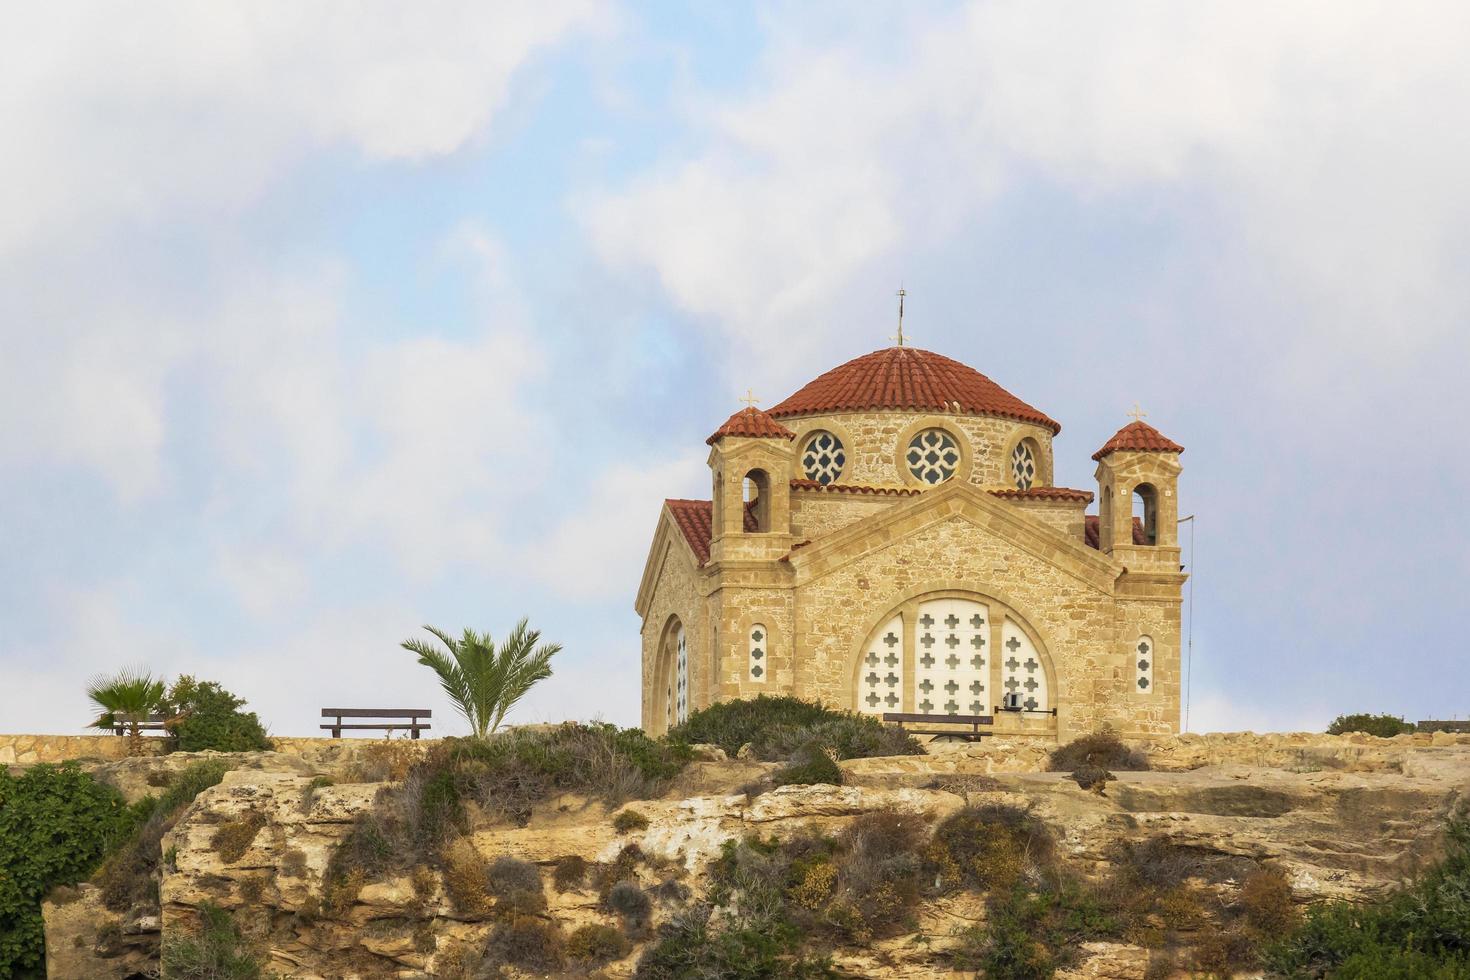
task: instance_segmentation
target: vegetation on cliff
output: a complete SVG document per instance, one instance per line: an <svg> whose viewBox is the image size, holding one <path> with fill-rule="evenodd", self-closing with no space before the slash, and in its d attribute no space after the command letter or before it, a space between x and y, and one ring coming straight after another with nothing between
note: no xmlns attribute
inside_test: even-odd
<svg viewBox="0 0 1470 980"><path fill-rule="evenodd" d="M232 752L267 750L272 746L256 713L242 710L247 703L215 682L199 681L188 675L181 675L171 686L161 703L161 709L166 716L165 727L175 740L173 749L185 752L213 751Z"/></svg>
<svg viewBox="0 0 1470 980"><path fill-rule="evenodd" d="M1410 734L1416 732L1416 726L1406 721L1403 717L1386 714L1357 713L1338 716L1327 728L1327 733L1335 735L1354 733L1362 733L1379 737L1390 738L1400 734Z"/></svg>
<svg viewBox="0 0 1470 980"><path fill-rule="evenodd" d="M40 976L44 971L44 941L40 902L50 888L83 880L96 867L106 853L139 822L139 810L128 807L115 789L98 782L71 762L61 766L37 765L17 778L0 766L0 977Z"/></svg>
<svg viewBox="0 0 1470 980"><path fill-rule="evenodd" d="M1305 924L1267 952L1266 961L1274 971L1291 978L1337 978L1341 980L1467 980L1470 976L1470 808L1462 807L1446 826L1446 858L1398 892L1378 902L1363 904L1335 902L1312 909Z"/></svg>
<svg viewBox="0 0 1470 980"><path fill-rule="evenodd" d="M912 736L871 716L861 715L788 696L761 695L755 698L723 701L692 713L687 720L669 731L667 738L674 742L717 745L733 758L747 744L752 757L766 761L789 761L799 753L821 750L839 760L879 756L925 754L921 745Z"/></svg>
<svg viewBox="0 0 1470 980"><path fill-rule="evenodd" d="M419 663L433 670L447 696L470 725L475 738L482 739L498 729L506 714L535 684L551 675L550 659L561 650L560 644L540 643L541 632L529 628L527 619L522 618L498 647L489 633L481 634L467 628L459 639L432 626L423 627L443 644L444 650L418 639L405 640L400 646L418 656Z"/></svg>

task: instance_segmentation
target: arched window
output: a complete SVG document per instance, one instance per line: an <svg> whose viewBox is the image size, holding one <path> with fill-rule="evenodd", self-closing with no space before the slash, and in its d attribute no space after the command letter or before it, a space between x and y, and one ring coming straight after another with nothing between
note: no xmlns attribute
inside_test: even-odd
<svg viewBox="0 0 1470 980"><path fill-rule="evenodd" d="M1037 482L1039 475L1038 453L1034 439L1024 438L1017 443L1012 452L1010 462L1012 482L1018 490L1029 490Z"/></svg>
<svg viewBox="0 0 1470 980"><path fill-rule="evenodd" d="M1150 484L1144 483L1135 486L1133 496L1133 515L1141 524L1146 545L1156 545L1158 538L1157 490Z"/></svg>
<svg viewBox="0 0 1470 980"><path fill-rule="evenodd" d="M749 679L756 683L765 683L768 674L769 664L769 634L765 624L757 623L751 626L748 636Z"/></svg>
<svg viewBox="0 0 1470 980"><path fill-rule="evenodd" d="M1146 634L1140 637L1133 651L1135 659L1135 694L1150 694L1153 688L1154 646L1152 638Z"/></svg>
<svg viewBox="0 0 1470 980"><path fill-rule="evenodd" d="M757 469L748 472L744 479L743 496L748 522L747 529L759 533L764 533L770 531L770 480L765 471Z"/></svg>
<svg viewBox="0 0 1470 980"><path fill-rule="evenodd" d="M663 660L666 665L666 729L687 721L689 701L689 676L686 632L682 624L675 618L666 632Z"/></svg>
<svg viewBox="0 0 1470 980"><path fill-rule="evenodd" d="M937 721L948 715L985 715L1001 711L1005 694L1016 694L1019 708L1026 712L1051 711L1048 664L1029 628L1005 605L990 599L958 597L924 599L906 607L915 617L911 624L905 621L907 613L896 611L870 634L855 664L854 708L871 715L904 712L934 715ZM992 638L1002 646L998 651L992 649Z"/></svg>

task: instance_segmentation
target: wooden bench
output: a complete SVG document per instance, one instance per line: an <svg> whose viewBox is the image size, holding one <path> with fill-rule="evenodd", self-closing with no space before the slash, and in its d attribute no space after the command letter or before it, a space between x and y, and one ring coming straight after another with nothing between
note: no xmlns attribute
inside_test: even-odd
<svg viewBox="0 0 1470 980"><path fill-rule="evenodd" d="M421 732L431 728L431 724L418 720L430 718L433 712L429 709L370 709L348 708L323 708L321 714L323 718L333 718L335 723L319 725L321 729L330 730L332 738L342 738L342 730L384 730L390 733L396 730L407 730L411 732L411 738L419 740ZM343 719L388 719L372 723L343 723Z"/></svg>
<svg viewBox="0 0 1470 980"><path fill-rule="evenodd" d="M159 714L149 714L137 726L140 733L155 732L162 734L168 734L165 726L166 716ZM113 723L110 729L115 735L124 736L129 735L133 727L124 715L114 715Z"/></svg>
<svg viewBox="0 0 1470 980"><path fill-rule="evenodd" d="M979 730L982 725L989 726L995 723L992 715L949 715L894 713L883 713L882 720L886 723L895 723L902 730L921 735L952 737L966 741L980 741L985 735ZM906 729L904 724L930 724L967 725L971 726L971 731L956 731L952 729Z"/></svg>

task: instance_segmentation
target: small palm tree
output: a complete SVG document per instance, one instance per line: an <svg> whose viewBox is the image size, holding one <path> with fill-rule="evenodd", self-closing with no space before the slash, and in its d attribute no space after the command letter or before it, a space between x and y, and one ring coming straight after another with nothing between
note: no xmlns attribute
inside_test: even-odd
<svg viewBox="0 0 1470 980"><path fill-rule="evenodd" d="M539 644L541 633L528 628L528 621L523 618L497 648L491 636L466 629L459 640L432 626L423 627L439 639L448 652L418 639L404 640L402 647L418 656L419 662L435 671L445 692L470 724L476 738L484 738L499 727L505 715L533 685L551 675L550 658L561 650L560 644Z"/></svg>
<svg viewBox="0 0 1470 980"><path fill-rule="evenodd" d="M130 750L134 755L140 752L142 743L141 724L160 706L165 694L165 682L140 669L125 669L112 676L98 674L89 682L87 693L92 702L103 711L93 727L112 729L120 724L126 727L130 741Z"/></svg>

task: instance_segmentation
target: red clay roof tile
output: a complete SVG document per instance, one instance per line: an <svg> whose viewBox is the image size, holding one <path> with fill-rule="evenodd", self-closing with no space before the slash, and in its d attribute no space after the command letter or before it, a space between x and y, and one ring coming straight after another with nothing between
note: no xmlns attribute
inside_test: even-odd
<svg viewBox="0 0 1470 980"><path fill-rule="evenodd" d="M753 406L749 406L735 413L706 440L707 444L712 444L720 438L728 436L751 438L775 438L794 439L795 434L784 426L774 420L768 413Z"/></svg>
<svg viewBox="0 0 1470 980"><path fill-rule="evenodd" d="M785 417L841 411L886 410L913 410L999 416L1045 425L1058 434L1062 426L1043 413L1018 399L985 376L958 361L918 348L891 347L858 357L819 376L770 410L770 416Z"/></svg>
<svg viewBox="0 0 1470 980"><path fill-rule="evenodd" d="M1012 489L989 490L992 495L1008 499L1020 499L1045 500L1090 503L1094 498L1093 492L1059 487L1034 487L1028 490Z"/></svg>
<svg viewBox="0 0 1470 980"><path fill-rule="evenodd" d="M697 559L697 564L701 567L709 561L712 535L712 502L703 500L675 499L666 499L665 503ZM757 530L756 518L748 505L744 517L744 529L749 533Z"/></svg>
<svg viewBox="0 0 1470 980"><path fill-rule="evenodd" d="M1120 429L1092 458L1095 462L1114 452L1120 450L1133 451L1182 453L1184 448L1161 434L1157 429L1140 420L1136 420Z"/></svg>
<svg viewBox="0 0 1470 980"><path fill-rule="evenodd" d="M1085 515L1084 539L1087 546L1100 550L1100 519L1098 515ZM1147 545L1148 543L1141 519L1133 518L1132 538L1135 545Z"/></svg>
<svg viewBox="0 0 1470 980"><path fill-rule="evenodd" d="M803 479L794 479L790 481L791 489L829 492L902 496L912 496L923 492L917 488L893 487L884 487L856 484L822 484L815 480Z"/></svg>

